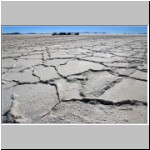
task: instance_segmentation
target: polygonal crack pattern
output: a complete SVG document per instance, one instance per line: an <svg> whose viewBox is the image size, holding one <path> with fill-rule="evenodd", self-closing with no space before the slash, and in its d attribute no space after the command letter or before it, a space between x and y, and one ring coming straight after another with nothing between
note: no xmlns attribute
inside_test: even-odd
<svg viewBox="0 0 150 150"><path fill-rule="evenodd" d="M96 35L62 36L40 35L35 34L31 35L2 35L2 123L35 123L56 124L60 123L87 124L114 124L147 123L147 37L143 35Z"/></svg>

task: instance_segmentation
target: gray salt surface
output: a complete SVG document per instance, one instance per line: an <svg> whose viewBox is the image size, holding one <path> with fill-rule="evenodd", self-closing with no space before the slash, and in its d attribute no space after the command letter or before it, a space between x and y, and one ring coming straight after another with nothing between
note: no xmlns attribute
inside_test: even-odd
<svg viewBox="0 0 150 150"><path fill-rule="evenodd" d="M27 84L28 85L24 85L16 86L13 91L13 94L17 95L16 99L14 100L13 101L14 105L12 109L11 108L11 113L17 118L16 121L24 123L32 123L32 121L37 119L44 115L44 114L49 112L53 106L54 107L58 102L58 99L56 93L55 87L49 85L37 84L33 85Z"/></svg>
<svg viewBox="0 0 150 150"><path fill-rule="evenodd" d="M69 62L65 65L61 66L58 67L58 71L61 75L66 76L71 75L78 74L82 73L91 69L94 70L103 70L104 68L104 66L100 64L96 64L92 62L81 61L77 60L74 60Z"/></svg>
<svg viewBox="0 0 150 150"><path fill-rule="evenodd" d="M2 35L2 119L2 123L17 123L30 124L34 123L49 124L57 124L61 123L68 124L140 124L147 123L147 68L147 37L143 35L105 35L53 36L46 34L36 34L34 35Z"/></svg>
<svg viewBox="0 0 150 150"><path fill-rule="evenodd" d="M123 79L122 81L118 83L113 87L112 88L107 90L100 98L103 99L107 100L108 99L112 101L116 102L124 100L135 100L147 102L147 84L146 82L130 79Z"/></svg>
<svg viewBox="0 0 150 150"><path fill-rule="evenodd" d="M37 121L37 123L44 124L50 123L53 124L59 124L57 123L66 124L84 124L82 123L91 124L136 124L147 123L147 118L145 117L147 114L147 109L145 109L145 106L127 106L129 105L121 106L108 106L99 104L95 105L89 103L85 103L77 101L75 102L63 102L56 106L55 109L53 109L50 115L48 114L41 119Z"/></svg>
<svg viewBox="0 0 150 150"><path fill-rule="evenodd" d="M34 70L34 74L40 78L40 80L45 81L47 80L59 78L59 76L56 71L53 67L49 67L40 66L36 67L36 69Z"/></svg>

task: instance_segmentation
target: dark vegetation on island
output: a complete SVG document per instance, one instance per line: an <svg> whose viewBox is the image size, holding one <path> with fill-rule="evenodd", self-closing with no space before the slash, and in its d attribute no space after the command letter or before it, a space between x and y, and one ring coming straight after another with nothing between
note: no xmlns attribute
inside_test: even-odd
<svg viewBox="0 0 150 150"><path fill-rule="evenodd" d="M55 32L51 34L54 36L57 35L79 35L79 33L78 32L74 33L68 32L69 33L64 32L60 32L60 33Z"/></svg>

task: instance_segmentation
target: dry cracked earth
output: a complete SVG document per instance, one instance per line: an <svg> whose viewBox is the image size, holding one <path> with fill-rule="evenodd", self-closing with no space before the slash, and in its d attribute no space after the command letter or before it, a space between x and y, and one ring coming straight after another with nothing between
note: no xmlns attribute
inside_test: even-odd
<svg viewBox="0 0 150 150"><path fill-rule="evenodd" d="M109 124L120 124L147 123L147 37L142 35L90 35L68 36L56 36L44 35L2 35L2 123L16 123L57 124Z"/></svg>

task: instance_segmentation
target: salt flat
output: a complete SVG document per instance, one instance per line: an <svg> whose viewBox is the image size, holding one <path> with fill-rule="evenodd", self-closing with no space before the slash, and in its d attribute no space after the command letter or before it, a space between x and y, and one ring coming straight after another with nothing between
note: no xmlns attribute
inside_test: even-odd
<svg viewBox="0 0 150 150"><path fill-rule="evenodd" d="M22 35L2 35L2 123L38 123L55 124L64 123L83 124L87 123L94 124L122 124L147 123L147 87L148 83L147 78L147 37L144 35L79 35L53 36L46 34L31 34Z"/></svg>

